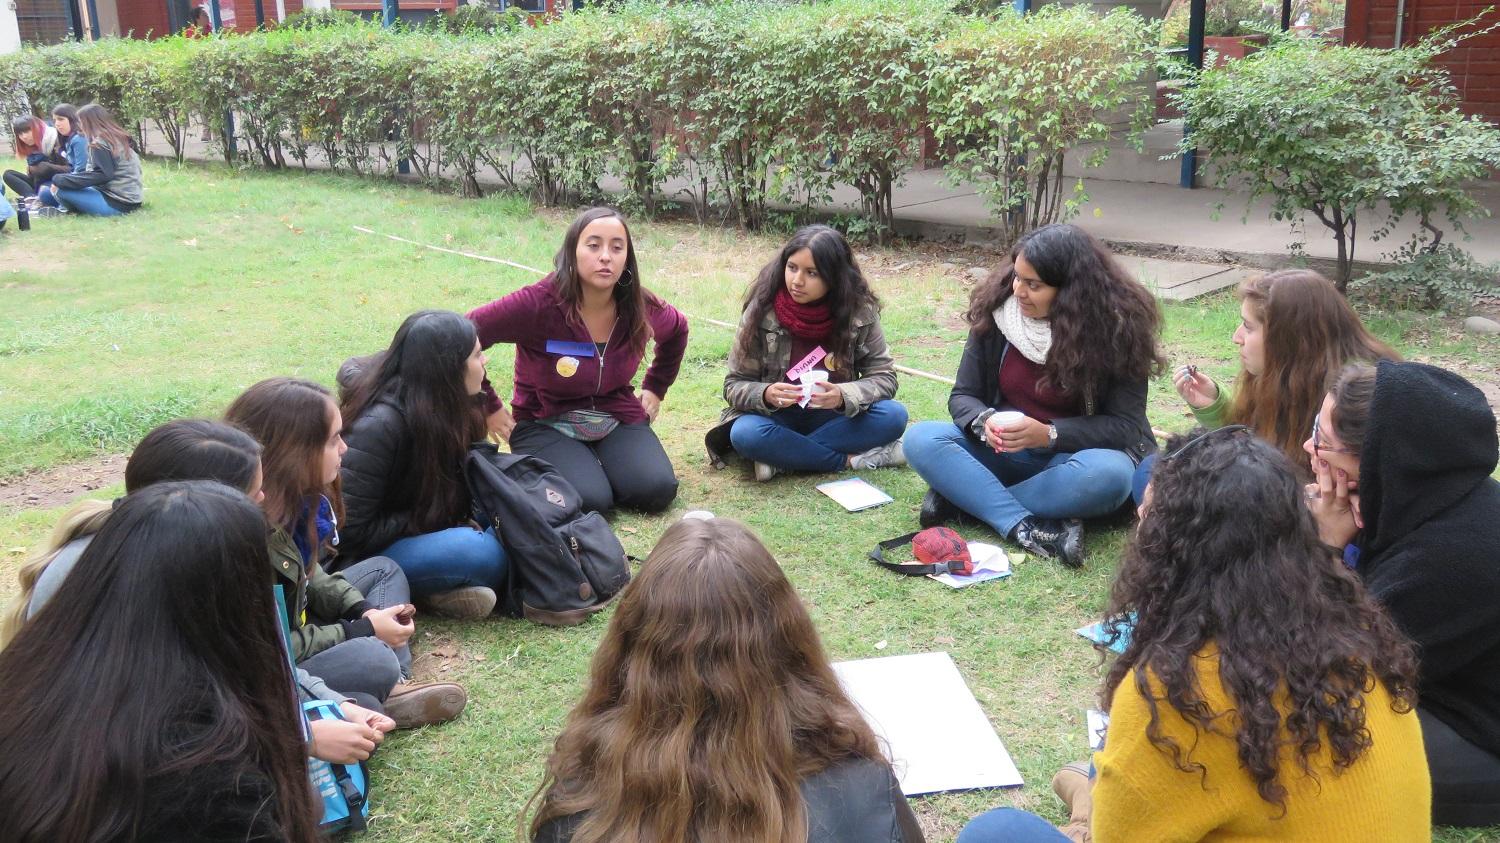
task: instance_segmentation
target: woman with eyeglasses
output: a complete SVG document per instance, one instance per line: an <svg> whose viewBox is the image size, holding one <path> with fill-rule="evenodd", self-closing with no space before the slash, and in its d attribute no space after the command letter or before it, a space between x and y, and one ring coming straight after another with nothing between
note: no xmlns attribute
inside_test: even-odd
<svg viewBox="0 0 1500 843"><path fill-rule="evenodd" d="M1411 646L1350 570L1329 563L1290 462L1278 449L1238 428L1210 432L1161 458L1141 510L1141 522L1117 570L1106 617L1134 617L1133 630L1122 654L1110 667L1100 695L1111 716L1104 748L1094 755L1095 780L1054 789L1070 798L1071 826L1059 831L1034 815L1001 808L974 819L956 843L1096 841L1430 841L1430 790L1416 706L1417 665Z"/></svg>
<svg viewBox="0 0 1500 843"><path fill-rule="evenodd" d="M1039 557L1054 557L1070 568L1083 564L1082 519L1109 515L1128 500L1135 467L1157 447L1146 414L1147 380L1163 364L1158 345L1161 317L1155 298L1096 240L1077 226L1056 223L1025 234L1012 248L1009 261L974 290L966 316L970 330L948 404L952 421L925 421L908 428L903 440L905 458L931 487L922 504L919 521L926 528L967 513Z"/></svg>
<svg viewBox="0 0 1500 843"><path fill-rule="evenodd" d="M1500 592L1500 483L1492 477L1497 465L1496 419L1482 392L1457 374L1424 364L1384 362L1345 368L1322 405L1304 445L1318 480L1305 488L1322 540L1355 570L1417 648L1420 661L1420 715L1432 777L1434 822L1447 825L1480 826L1500 824Z"/></svg>

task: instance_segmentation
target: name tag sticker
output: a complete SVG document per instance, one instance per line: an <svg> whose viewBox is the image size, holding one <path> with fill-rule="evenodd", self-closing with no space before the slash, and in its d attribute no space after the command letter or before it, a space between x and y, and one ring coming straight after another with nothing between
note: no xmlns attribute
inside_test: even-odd
<svg viewBox="0 0 1500 843"><path fill-rule="evenodd" d="M596 357L596 348L594 344L586 342L555 340L548 340L545 347L546 353L578 357Z"/></svg>

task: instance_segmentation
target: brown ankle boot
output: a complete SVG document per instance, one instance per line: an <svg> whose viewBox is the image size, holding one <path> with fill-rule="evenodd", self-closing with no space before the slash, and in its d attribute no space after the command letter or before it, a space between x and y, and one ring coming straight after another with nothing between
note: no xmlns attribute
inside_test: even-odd
<svg viewBox="0 0 1500 843"><path fill-rule="evenodd" d="M463 687L454 683L412 683L402 682L395 687L384 702L385 713L394 720L398 729L407 729L447 722L457 717L465 708L467 700L466 692Z"/></svg>
<svg viewBox="0 0 1500 843"><path fill-rule="evenodd" d="M1075 762L1064 766L1053 778L1052 787L1069 812L1069 821L1058 830L1074 843L1091 843L1090 819L1092 804L1092 782L1088 774L1088 762Z"/></svg>

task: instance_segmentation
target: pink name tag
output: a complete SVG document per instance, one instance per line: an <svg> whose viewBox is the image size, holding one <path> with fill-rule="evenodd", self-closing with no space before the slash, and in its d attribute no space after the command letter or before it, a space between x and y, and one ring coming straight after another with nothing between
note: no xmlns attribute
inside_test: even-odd
<svg viewBox="0 0 1500 843"><path fill-rule="evenodd" d="M788 370L785 380L790 383L797 383L803 374L813 369L828 353L820 346L814 349L805 357Z"/></svg>

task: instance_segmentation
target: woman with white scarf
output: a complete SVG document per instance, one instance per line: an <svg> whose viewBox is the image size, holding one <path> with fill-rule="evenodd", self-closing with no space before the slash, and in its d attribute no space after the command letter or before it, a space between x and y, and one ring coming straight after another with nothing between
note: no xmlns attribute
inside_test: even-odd
<svg viewBox="0 0 1500 843"><path fill-rule="evenodd" d="M1128 500L1134 467L1157 447L1146 415L1147 380L1163 366L1158 344L1161 316L1154 297L1118 264L1108 250L1077 226L1057 223L1024 235L1012 248L1009 261L974 290L966 317L971 328L948 404L953 422L924 421L908 429L903 444L909 463L930 485L920 516L924 528L968 514L1033 553L1076 567L1083 563L1081 519L1110 515Z"/></svg>

